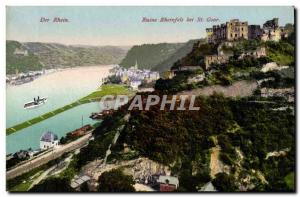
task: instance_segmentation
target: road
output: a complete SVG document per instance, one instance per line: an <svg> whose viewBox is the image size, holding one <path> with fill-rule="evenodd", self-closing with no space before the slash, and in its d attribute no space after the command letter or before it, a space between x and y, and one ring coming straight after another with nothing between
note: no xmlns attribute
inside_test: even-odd
<svg viewBox="0 0 300 197"><path fill-rule="evenodd" d="M50 171L51 172L54 168L55 170L56 165L53 166L45 171L37 178L36 178L28 189L29 190L34 186L44 179L46 178Z"/></svg>
<svg viewBox="0 0 300 197"><path fill-rule="evenodd" d="M241 97L245 97L250 96L252 95L254 91L258 86L256 81L247 81L243 80L245 81L238 81L233 83L232 85L228 86L214 85L201 88L194 89L190 90L183 91L178 93L178 95L198 95L209 96L214 94L214 92L219 93L223 93L225 97L237 97L237 96Z"/></svg>
<svg viewBox="0 0 300 197"><path fill-rule="evenodd" d="M92 135L92 133L91 132L72 142L65 145L61 145L50 152L40 156L21 165L6 172L6 179L8 180L14 178L23 174L30 171L31 170L49 162L50 161L55 159L66 153L81 147L85 145L89 140Z"/></svg>

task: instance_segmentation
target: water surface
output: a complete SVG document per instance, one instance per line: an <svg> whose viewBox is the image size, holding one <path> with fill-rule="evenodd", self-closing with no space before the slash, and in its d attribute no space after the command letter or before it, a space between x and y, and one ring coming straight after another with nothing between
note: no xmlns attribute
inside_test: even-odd
<svg viewBox="0 0 300 197"><path fill-rule="evenodd" d="M6 88L6 128L10 127L58 108L71 103L83 97L97 89L101 84L102 79L109 75L109 70L113 66L95 66L91 67L83 67L68 69L40 77L32 82L18 86L12 86L8 85ZM82 116L83 118L83 124L95 123L96 122L88 118L91 112L95 112L100 110L100 106L96 103L89 103L74 108L64 112L32 126L19 131L6 137L7 149L7 153L11 153L23 149L31 148L35 149L39 147L39 139L43 132L47 131L51 131L55 133L60 137L82 125ZM48 102L40 107L32 109L24 109L23 104L38 96L43 97L48 97Z"/></svg>

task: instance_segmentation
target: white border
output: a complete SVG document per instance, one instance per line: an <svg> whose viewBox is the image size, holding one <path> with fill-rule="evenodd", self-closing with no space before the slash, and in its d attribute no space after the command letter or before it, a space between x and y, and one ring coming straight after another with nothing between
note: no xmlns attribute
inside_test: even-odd
<svg viewBox="0 0 300 197"><path fill-rule="evenodd" d="M240 0L229 0L225 1L219 0L209 1L179 0L142 0L144 1L138 0L101 0L100 2L96 0L86 0L82 1L78 0L41 0L2 0L0 3L0 16L1 14L0 25L1 28L0 33L0 38L2 39L2 43L0 46L0 72L1 76L0 91L0 105L1 103L0 109L1 111L0 115L1 119L0 124L1 131L0 133L0 137L2 141L0 148L2 162L0 164L1 175L0 182L0 186L1 196L16 195L14 194L10 194L6 192L5 167L5 151L6 153L5 141L6 137L5 132L5 116L6 112L5 97L5 89L6 91L5 82L5 42L6 38L5 31L6 24L5 13L5 5L13 6L17 6L26 5L30 6L38 5L42 6L51 5L72 6L103 5L107 6L112 5L139 5L143 6L150 5L169 5L173 6L178 5L204 5L210 6L216 5L223 6L238 5L245 6L249 5L272 6L282 6L284 5L289 6L294 5L299 10L299 0L285 0L280 2L272 0L253 0L249 2L245 2ZM299 67L297 70L298 79L297 80L297 92L299 92L299 86L298 82L299 78ZM109 196L116 195L118 194L98 194L100 195ZM299 53L298 42L297 43L297 58L299 57ZM67 194L46 194L51 195L62 196ZM297 176L297 189L299 189L299 182ZM297 134L297 142L300 142L299 138L299 134ZM299 151L297 148L297 158L299 157ZM78 194L78 196L86 196L86 194ZM297 169L299 165L299 160L297 159ZM165 194L155 194L157 196L161 196ZM258 196L262 196L265 194L255 194ZM41 196L44 194L36 194L36 196ZM211 194L198 194L207 196ZM299 122L299 115L297 118L297 122ZM186 194L179 194L180 197ZM139 196L144 194L135 194ZM299 106L297 106L297 110L299 110ZM244 194L240 193L238 196L242 195ZM296 20L297 24L298 27L298 20ZM299 30L297 32L297 39L298 35ZM125 193L120 195L126 195ZM296 174L299 175L299 172Z"/></svg>

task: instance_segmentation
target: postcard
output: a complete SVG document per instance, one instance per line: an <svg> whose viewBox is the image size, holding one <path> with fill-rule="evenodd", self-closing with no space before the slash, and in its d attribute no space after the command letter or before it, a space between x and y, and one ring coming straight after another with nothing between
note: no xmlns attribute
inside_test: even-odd
<svg viewBox="0 0 300 197"><path fill-rule="evenodd" d="M296 166L295 72L296 60L295 8L291 6L213 6L10 6L6 6L6 189L10 192L103 192L107 193L146 192L197 193L212 192L295 192Z"/></svg>

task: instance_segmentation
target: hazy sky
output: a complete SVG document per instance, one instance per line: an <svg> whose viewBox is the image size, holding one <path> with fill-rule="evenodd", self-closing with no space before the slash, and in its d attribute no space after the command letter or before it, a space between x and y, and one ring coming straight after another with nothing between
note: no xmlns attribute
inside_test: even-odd
<svg viewBox="0 0 300 197"><path fill-rule="evenodd" d="M279 18L280 26L289 23L294 23L294 7L199 7L195 6L191 7L96 7L44 7L7 7L7 39L26 42L30 41L41 42L53 42L67 44L100 45L130 45L148 43L171 42L184 42L193 39L205 37L205 28L210 27L215 24L223 23L231 19L237 18L250 24L257 24L261 25L266 21L275 17ZM164 22L142 23L143 17L154 18L169 17L167 18L182 17L185 21L187 17L194 18L194 22L170 23ZM70 21L67 23L52 23L54 17L66 18ZM218 22L206 22L207 17L219 18ZM51 22L45 23L40 22L41 17L49 18ZM203 17L203 22L196 22L198 17Z"/></svg>

